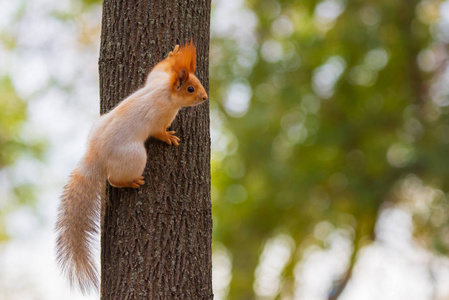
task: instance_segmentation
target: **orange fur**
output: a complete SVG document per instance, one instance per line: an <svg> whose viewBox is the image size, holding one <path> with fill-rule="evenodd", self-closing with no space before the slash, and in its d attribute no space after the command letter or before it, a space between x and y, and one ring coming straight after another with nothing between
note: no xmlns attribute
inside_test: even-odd
<svg viewBox="0 0 449 300"><path fill-rule="evenodd" d="M178 51L173 53L173 55L169 55L168 60L172 66L172 70L171 81L173 85L177 83L177 76L181 70L185 70L187 74L187 80L190 74L194 74L196 69L196 49L194 45L192 40L188 43L187 43L180 47Z"/></svg>
<svg viewBox="0 0 449 300"><path fill-rule="evenodd" d="M77 168L72 174L62 196L56 228L58 236L56 248L59 265L69 278L71 283L85 292L92 288L99 288L98 275L91 249L92 242L98 230L98 222L101 208L100 201L104 194L107 179L112 186L119 187L139 188L144 182L142 175L147 160L144 142L151 136L161 140L170 145L178 146L180 141L175 132L167 130L181 107L198 105L208 99L206 91L194 73L196 66L196 50L192 40L181 47L177 46L169 53L168 57L156 65L148 76L145 86L136 91L124 100L114 109L100 118L91 131L88 142L87 152Z"/></svg>
<svg viewBox="0 0 449 300"><path fill-rule="evenodd" d="M57 242L57 260L63 272L69 279L71 286L77 286L84 294L92 288L97 289L99 284L97 267L94 261L91 247L98 231L98 224L96 220L99 219L100 201L105 191L105 182L101 173L94 171L98 168L94 165L87 166L95 172L85 172L86 166L82 166L73 172L68 183L64 188L64 192L62 196L56 228L58 233Z"/></svg>

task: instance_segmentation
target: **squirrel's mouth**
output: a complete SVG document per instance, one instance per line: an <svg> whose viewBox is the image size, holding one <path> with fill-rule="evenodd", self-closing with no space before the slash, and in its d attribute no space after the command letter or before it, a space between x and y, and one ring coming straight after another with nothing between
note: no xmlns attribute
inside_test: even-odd
<svg viewBox="0 0 449 300"><path fill-rule="evenodd" d="M193 101L192 106L195 106L203 103L207 101L205 100L199 99L195 99L197 100Z"/></svg>
<svg viewBox="0 0 449 300"><path fill-rule="evenodd" d="M198 97L194 100L192 104L193 106L198 105L207 101L208 99L208 97L206 96L204 97Z"/></svg>

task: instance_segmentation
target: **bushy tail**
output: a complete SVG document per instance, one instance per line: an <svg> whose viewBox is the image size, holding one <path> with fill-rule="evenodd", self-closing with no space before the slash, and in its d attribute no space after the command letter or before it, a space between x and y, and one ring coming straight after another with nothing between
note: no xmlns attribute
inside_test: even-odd
<svg viewBox="0 0 449 300"><path fill-rule="evenodd" d="M98 167L89 165L84 160L81 165L71 174L69 182L64 188L64 192L61 198L58 217L56 225L57 236L56 249L58 263L64 274L68 277L72 287L78 287L82 293L88 292L93 288L97 290L99 286L99 279L97 267L92 250L93 243L97 238L99 228L101 200L105 191L105 178Z"/></svg>

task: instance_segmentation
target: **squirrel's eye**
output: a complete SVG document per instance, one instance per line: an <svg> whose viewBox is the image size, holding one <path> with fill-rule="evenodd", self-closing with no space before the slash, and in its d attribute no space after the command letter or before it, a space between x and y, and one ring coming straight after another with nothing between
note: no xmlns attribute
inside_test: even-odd
<svg viewBox="0 0 449 300"><path fill-rule="evenodd" d="M188 90L189 93L193 93L194 91L194 87L193 86L189 86L187 90Z"/></svg>

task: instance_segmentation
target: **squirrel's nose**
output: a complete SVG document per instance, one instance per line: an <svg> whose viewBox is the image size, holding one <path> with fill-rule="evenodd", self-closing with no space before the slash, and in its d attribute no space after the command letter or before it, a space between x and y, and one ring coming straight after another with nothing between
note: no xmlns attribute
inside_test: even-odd
<svg viewBox="0 0 449 300"><path fill-rule="evenodd" d="M208 99L208 96L206 95L204 96L203 96L202 100L203 98L203 102L204 101Z"/></svg>

